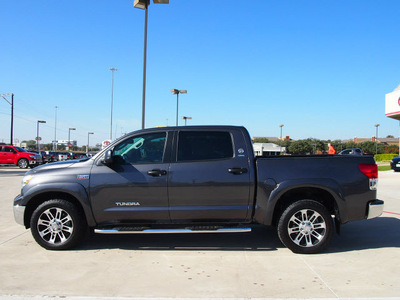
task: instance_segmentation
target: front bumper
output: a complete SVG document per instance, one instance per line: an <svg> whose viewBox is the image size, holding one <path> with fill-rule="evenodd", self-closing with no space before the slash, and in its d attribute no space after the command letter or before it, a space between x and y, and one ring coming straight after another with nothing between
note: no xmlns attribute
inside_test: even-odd
<svg viewBox="0 0 400 300"><path fill-rule="evenodd" d="M378 217L383 214L384 201L380 200L374 200L370 202L369 201L368 208L367 219L370 219Z"/></svg>
<svg viewBox="0 0 400 300"><path fill-rule="evenodd" d="M17 204L22 198L21 194L20 196L19 194L14 200L13 210L14 216L15 221L19 224L24 226L24 220L25 210L26 206L22 206L18 204Z"/></svg>

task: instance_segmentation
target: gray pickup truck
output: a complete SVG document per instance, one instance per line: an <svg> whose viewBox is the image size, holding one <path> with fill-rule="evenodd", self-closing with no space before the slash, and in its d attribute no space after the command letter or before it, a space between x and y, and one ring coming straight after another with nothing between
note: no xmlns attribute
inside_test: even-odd
<svg viewBox="0 0 400 300"><path fill-rule="evenodd" d="M329 243L335 231L342 224L350 221L376 217L383 212L383 201L376 199L378 174L374 158L369 156L297 156L255 157L250 136L245 128L232 126L189 126L147 129L133 132L120 138L92 158L53 163L38 167L27 172L23 180L21 194L14 199L14 215L17 222L31 229L32 235L42 247L52 250L72 248L82 241L91 228L96 233L107 233L236 232L246 232L256 225L271 225L276 226L279 237L283 244L296 253L316 253L322 251Z"/></svg>

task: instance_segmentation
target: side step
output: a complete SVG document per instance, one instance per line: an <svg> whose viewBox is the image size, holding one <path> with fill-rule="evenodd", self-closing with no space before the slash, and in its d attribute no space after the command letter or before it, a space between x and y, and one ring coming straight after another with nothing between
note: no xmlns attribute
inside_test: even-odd
<svg viewBox="0 0 400 300"><path fill-rule="evenodd" d="M137 227L117 227L119 228L103 229L95 229L94 232L100 234L139 234L137 233L146 234L174 233L234 233L247 232L251 232L251 228L219 228L212 229L212 227L208 228L209 227L189 228L180 228L182 229L174 228L160 229Z"/></svg>

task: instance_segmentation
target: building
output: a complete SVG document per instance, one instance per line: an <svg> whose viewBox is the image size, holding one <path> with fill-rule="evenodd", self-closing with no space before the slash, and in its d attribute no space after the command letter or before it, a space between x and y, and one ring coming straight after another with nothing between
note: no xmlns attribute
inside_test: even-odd
<svg viewBox="0 0 400 300"><path fill-rule="evenodd" d="M400 85L398 85L396 89L395 88L393 92L386 94L386 110L385 112L386 116L400 121Z"/></svg>
<svg viewBox="0 0 400 300"><path fill-rule="evenodd" d="M280 147L279 145L272 143L254 143L253 146L254 151L256 156L273 156L280 155L286 153L286 148L284 147Z"/></svg>
<svg viewBox="0 0 400 300"><path fill-rule="evenodd" d="M57 145L63 145L68 146L68 142L69 143L73 146L71 147L77 147L77 141L75 140L69 140L71 141L65 140L58 140L57 143L58 141Z"/></svg>

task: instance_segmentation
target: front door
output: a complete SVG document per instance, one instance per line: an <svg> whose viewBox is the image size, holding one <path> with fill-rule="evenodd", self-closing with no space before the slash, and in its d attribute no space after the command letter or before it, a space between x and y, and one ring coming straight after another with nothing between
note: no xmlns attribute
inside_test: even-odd
<svg viewBox="0 0 400 300"><path fill-rule="evenodd" d="M125 139L114 147L112 156L113 160L112 164L106 166L100 162L95 163L90 174L90 197L95 218L98 224L129 223L144 223L156 221L169 223L167 184L167 174L169 163L164 163L164 156L167 138L167 132L155 132L132 136Z"/></svg>

